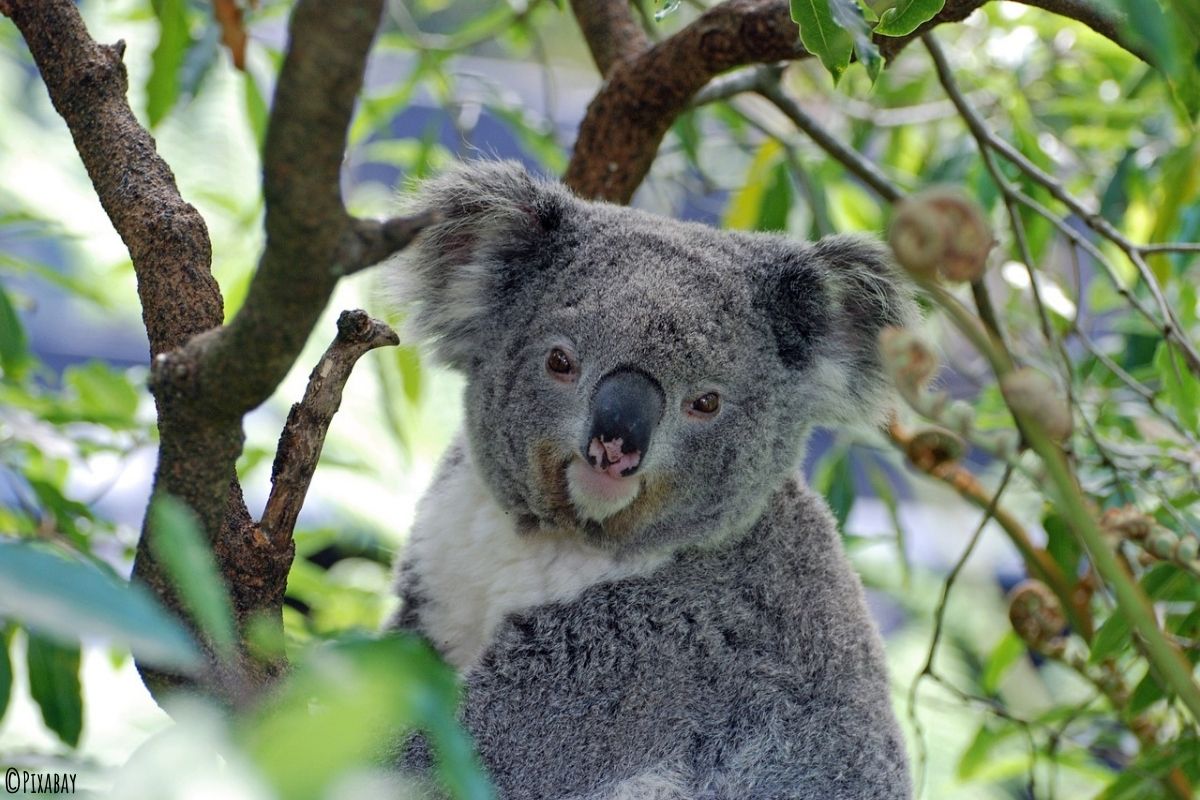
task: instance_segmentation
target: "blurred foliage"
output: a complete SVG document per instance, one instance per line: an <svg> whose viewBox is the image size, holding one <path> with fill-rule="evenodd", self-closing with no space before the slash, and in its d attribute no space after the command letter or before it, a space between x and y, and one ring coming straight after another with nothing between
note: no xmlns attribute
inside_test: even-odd
<svg viewBox="0 0 1200 800"><path fill-rule="evenodd" d="M994 447L1015 421L990 367L939 306L930 303L925 332L942 350L938 389L970 412L953 421L905 411L904 425L948 424L966 440L965 465L990 487L1011 467L1000 503L1069 581L1096 624L1090 641L1074 626L1032 643L1013 630L1005 593L1028 569L1011 540L879 435L843 434L816 448L811 482L829 498L855 562L882 603L899 712L908 719L925 798L1161 798L1200 784L1200 746L1195 717L1175 698L1107 584L1095 575L1070 515L1031 454ZM86 733L97 698L79 654L101 646L184 672L196 665L197 641L124 581L140 526L155 435L129 258L105 219L14 28L1 23L0 36L0 498L0 722L25 695L60 741L59 764L94 773ZM1129 255L1009 160L999 159L1000 176L1051 214L1007 201L918 43L882 69L868 33L902 36L939 11L940 0L792 0L803 43L819 57L789 67L784 85L819 125L874 163L905 193L940 183L962 186L979 200L997 238L984 282L1014 358L1051 376L1069 402L1076 429L1066 446L1070 465L1095 513L1132 506L1151 526L1140 539L1109 526L1109 544L1154 603L1160 626L1193 664L1200 658L1200 595L1194 542L1200 541L1200 382L1156 325L1130 307L1129 298L1156 308ZM455 682L423 644L375 634L390 609L388 567L422 485L456 424L458 380L429 367L420 348L407 345L364 357L333 427L297 538L281 643L295 667L269 708L237 716L181 699L173 726L152 735L137 730L120 771L97 779L120 797L182 796L195 786L215 797L348 797L395 791L376 770L380 745L423 729L441 758L441 777L458 797L488 797L468 742L454 723ZM940 28L962 90L993 132L1134 243L1200 240L1200 144L1197 140L1196 15L1186 0L1108 0L1132 19L1129 34L1156 57L1149 67L1084 27L1024 6L991 3L962 24ZM553 2L391 1L347 151L347 204L359 215L387 213L396 187L479 151L519 157L549 173L561 172L576 123L598 82L570 15ZM241 9L249 33L243 72L233 67L227 17L198 0L90 0L80 5L97 39L126 39L131 102L209 226L228 314L240 305L262 240L257 160L290 3L268 0ZM892 214L890 206L756 94L693 108L674 124L637 202L659 212L810 238L841 230L883 230ZM184 511L156 508L163 552L209 647L228 652L229 603ZM326 341L315 341L270 406L247 420L247 449L238 467L252 505L261 497L283 414ZM1184 336L1198 340L1195 250L1144 254ZM673 33L700 13L700 4L636 2L653 39ZM332 310L358 304L387 315L386 286L370 274L341 287ZM950 295L972 303L965 286Z"/></svg>

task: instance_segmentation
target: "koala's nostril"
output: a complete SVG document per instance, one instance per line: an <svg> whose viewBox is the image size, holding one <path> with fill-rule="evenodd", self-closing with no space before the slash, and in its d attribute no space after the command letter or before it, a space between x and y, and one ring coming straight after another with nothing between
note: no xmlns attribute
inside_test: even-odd
<svg viewBox="0 0 1200 800"><path fill-rule="evenodd" d="M633 473L641 462L641 452L634 448L627 448L623 438L605 439L600 436L595 436L588 444L587 457L590 464L595 470L606 473L613 477L627 476Z"/></svg>

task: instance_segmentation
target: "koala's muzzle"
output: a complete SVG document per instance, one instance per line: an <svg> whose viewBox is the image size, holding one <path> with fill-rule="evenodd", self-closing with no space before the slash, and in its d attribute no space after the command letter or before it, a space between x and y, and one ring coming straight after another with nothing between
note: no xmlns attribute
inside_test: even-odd
<svg viewBox="0 0 1200 800"><path fill-rule="evenodd" d="M620 368L609 373L600 380L592 397L592 424L583 455L592 467L613 477L629 476L635 472L647 452L654 429L661 418L665 404L665 397L661 386L647 374L633 368Z"/></svg>

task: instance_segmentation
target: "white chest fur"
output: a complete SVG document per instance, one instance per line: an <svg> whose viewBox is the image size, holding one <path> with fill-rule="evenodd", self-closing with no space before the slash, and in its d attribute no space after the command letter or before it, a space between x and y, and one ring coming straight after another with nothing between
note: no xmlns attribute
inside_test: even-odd
<svg viewBox="0 0 1200 800"><path fill-rule="evenodd" d="M417 579L423 602L420 611L422 629L461 673L475 663L485 650L501 621L509 614L551 602L568 601L593 584L651 571L666 559L661 556L639 556L615 560L610 554L576 541L517 535L511 516L501 509L482 483L468 457L435 484L421 501L405 555Z"/></svg>

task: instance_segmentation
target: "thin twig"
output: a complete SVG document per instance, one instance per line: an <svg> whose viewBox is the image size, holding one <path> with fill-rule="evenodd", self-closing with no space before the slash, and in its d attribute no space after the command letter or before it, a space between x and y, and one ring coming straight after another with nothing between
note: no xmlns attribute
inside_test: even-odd
<svg viewBox="0 0 1200 800"><path fill-rule="evenodd" d="M944 51L931 33L925 32L920 37L932 59L940 82L975 138L983 145L1004 157L1031 179L1045 189L1089 227L1110 241L1123 251L1137 270L1159 309L1162 319L1156 323L1164 335L1184 356L1191 371L1200 378L1200 354L1186 337L1155 276L1143 257L1142 247L1133 243L1104 217L1086 207L1066 190L1061 183L1032 162L1009 143L994 134L958 88Z"/></svg>
<svg viewBox="0 0 1200 800"><path fill-rule="evenodd" d="M920 753L916 797L921 795L925 778L926 760L924 738L916 707L918 690L923 679L933 675L933 664L942 635L949 595L957 578L979 542L988 522L992 519L1013 472L1013 467L1007 465L995 493L991 495L980 521L962 553L944 580L941 594L934 616L934 628L924 664L910 685L907 695L908 716L916 737Z"/></svg>
<svg viewBox="0 0 1200 800"><path fill-rule="evenodd" d="M759 82L757 92L770 101L800 129L824 150L843 165L889 203L897 203L905 194L877 166L838 140L804 111L799 104L785 93L779 83L778 74L772 74L769 70L758 73Z"/></svg>
<svg viewBox="0 0 1200 800"><path fill-rule="evenodd" d="M280 437L272 470L272 487L260 524L261 531L274 546L291 536L316 467L330 423L340 404L344 386L357 360L371 349L399 344L399 337L388 325L370 318L363 310L342 311L337 322L338 334L312 371L303 399L292 406Z"/></svg>

